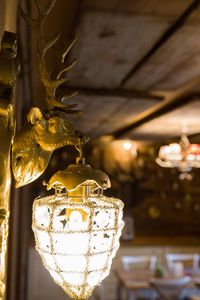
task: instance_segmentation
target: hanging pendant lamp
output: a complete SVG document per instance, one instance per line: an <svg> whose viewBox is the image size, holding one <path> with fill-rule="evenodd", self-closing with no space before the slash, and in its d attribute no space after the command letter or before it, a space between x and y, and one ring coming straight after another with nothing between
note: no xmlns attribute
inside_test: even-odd
<svg viewBox="0 0 200 300"><path fill-rule="evenodd" d="M109 273L113 257L114 257L119 246L119 240L124 224L122 220L123 204L121 200L104 196L102 191L110 186L110 181L107 175L101 171L92 169L89 165L86 165L79 160L77 164L69 165L67 169L54 174L47 185L47 189L54 188L56 192L52 195L47 197L35 199L33 207L33 222L32 226L35 236L36 244L36 248L40 255L44 265L55 281L71 298L78 299L87 299L91 294L93 290Z"/></svg>

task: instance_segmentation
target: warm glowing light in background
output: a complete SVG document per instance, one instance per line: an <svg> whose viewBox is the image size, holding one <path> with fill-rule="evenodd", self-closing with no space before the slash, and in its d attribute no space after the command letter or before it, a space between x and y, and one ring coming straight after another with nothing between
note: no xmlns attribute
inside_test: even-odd
<svg viewBox="0 0 200 300"><path fill-rule="evenodd" d="M183 134L180 139L179 143L172 143L168 145L161 146L159 150L158 157L157 156L156 161L161 167L172 168L176 168L181 172L180 179L192 179L192 176L187 173L191 172L192 168L200 168L200 144L190 144L188 137L184 134Z"/></svg>
<svg viewBox="0 0 200 300"><path fill-rule="evenodd" d="M129 170L129 169L134 162L137 156L137 152L138 142L126 139L128 140L123 139L125 140L109 140L104 142L102 149L103 157L102 155L103 160L103 164L104 170L110 174L112 174L113 170L116 170L116 165L121 168L125 170Z"/></svg>
<svg viewBox="0 0 200 300"><path fill-rule="evenodd" d="M124 141L122 145L123 148L128 151L129 150L133 147L132 143L128 141Z"/></svg>
<svg viewBox="0 0 200 300"><path fill-rule="evenodd" d="M130 140L116 140L111 143L111 147L113 151L113 153L114 151L119 158L119 154L120 156L120 161L121 159L121 158L126 160L129 159L129 160L136 157L137 155L137 150L136 143Z"/></svg>

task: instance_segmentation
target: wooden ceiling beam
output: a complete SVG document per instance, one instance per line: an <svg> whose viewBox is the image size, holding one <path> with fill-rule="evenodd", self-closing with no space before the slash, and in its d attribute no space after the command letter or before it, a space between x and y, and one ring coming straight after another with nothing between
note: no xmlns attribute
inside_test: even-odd
<svg viewBox="0 0 200 300"><path fill-rule="evenodd" d="M200 136L200 132L195 132L197 133L189 134L188 135L189 139L192 140L190 139L194 139L198 138L199 140Z"/></svg>
<svg viewBox="0 0 200 300"><path fill-rule="evenodd" d="M148 122L165 114L186 104L189 102L196 100L200 100L200 93L192 93L185 96L183 96L183 95L172 98L168 98L165 100L159 103L135 117L132 123L109 134L115 138L119 138L123 136L129 132Z"/></svg>
<svg viewBox="0 0 200 300"><path fill-rule="evenodd" d="M66 90L70 92L75 91L79 91L77 92L81 95L90 96L97 96L114 97L132 98L131 99L137 98L159 100L157 101L165 99L164 98L164 96L155 94L152 92L139 91L135 90L115 89L98 88L86 87L81 87L75 86L73 87L68 86L62 87L61 92L62 94L62 89L66 94Z"/></svg>
<svg viewBox="0 0 200 300"><path fill-rule="evenodd" d="M198 8L200 4L200 0L194 0L184 12L180 16L174 23L171 27L169 27L153 46L145 55L141 60L139 60L137 64L132 67L122 80L120 84L121 87L125 85L126 83L142 65L146 63L151 56L164 44L165 44L170 37L178 30L184 25L190 15Z"/></svg>

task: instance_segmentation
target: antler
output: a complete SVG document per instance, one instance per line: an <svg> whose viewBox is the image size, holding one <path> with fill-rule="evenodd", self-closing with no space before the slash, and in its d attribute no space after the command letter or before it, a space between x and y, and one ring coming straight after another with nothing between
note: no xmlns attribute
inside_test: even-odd
<svg viewBox="0 0 200 300"><path fill-rule="evenodd" d="M56 44L60 37L59 33L52 39L48 41L44 39L43 29L43 25L47 17L56 3L56 0L49 0L47 4L41 3L44 1L38 0L34 0L36 6L38 11L38 17L34 19L26 15L21 8L21 12L24 18L29 25L35 30L36 34L36 56L41 79L46 91L46 105L49 112L55 109L63 111L67 113L75 113L80 112L76 110L72 110L72 108L76 107L76 104L71 105L69 104L65 104L59 101L56 96L56 92L57 88L68 80L66 77L62 78L63 74L70 70L76 62L76 59L67 65L65 65L65 59L67 55L75 43L76 39L73 40L69 45L65 45L64 49L61 51L57 51L57 55L59 59L60 63L59 70L56 71L55 76L52 76L49 74L45 59L46 52ZM64 95L61 100L71 97L77 93L75 92Z"/></svg>

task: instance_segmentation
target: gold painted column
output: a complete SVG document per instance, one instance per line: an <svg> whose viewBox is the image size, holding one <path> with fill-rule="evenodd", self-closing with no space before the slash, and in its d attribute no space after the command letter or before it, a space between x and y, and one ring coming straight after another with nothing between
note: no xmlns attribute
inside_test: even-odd
<svg viewBox="0 0 200 300"><path fill-rule="evenodd" d="M7 245L9 225L10 201L11 177L11 164L10 160L11 146L14 133L14 96L17 70L15 61L17 49L16 44L16 30L17 8L18 1L10 0L6 0L1 2L2 9L1 13L4 21L1 24L1 32L4 32L0 47L0 299L5 299L5 298L7 267Z"/></svg>
<svg viewBox="0 0 200 300"><path fill-rule="evenodd" d="M16 46L16 34L8 32L4 32L4 33L1 45L0 60L0 299L4 299L5 287L7 270L7 261L6 256L7 248L7 244L9 225L10 198L11 180L11 164L10 160L11 146L14 134L14 105L13 101L16 81L17 68L15 63L17 47Z"/></svg>

